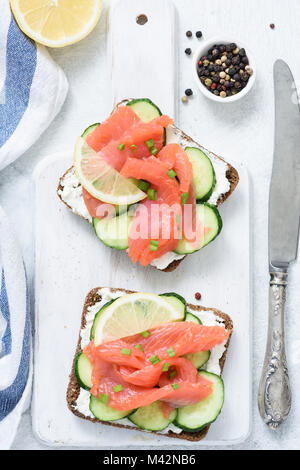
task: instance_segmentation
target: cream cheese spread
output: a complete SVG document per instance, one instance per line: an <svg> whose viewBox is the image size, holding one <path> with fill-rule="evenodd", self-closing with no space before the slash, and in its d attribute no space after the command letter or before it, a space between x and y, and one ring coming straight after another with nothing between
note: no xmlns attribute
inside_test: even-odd
<svg viewBox="0 0 300 470"><path fill-rule="evenodd" d="M108 288L102 288L97 292L101 297L100 301L89 307L86 317L86 323L85 327L81 329L80 333L81 339L81 347L83 348L89 344L90 340L90 333L94 318L97 312L109 301L126 294L122 291L111 292L113 291ZM225 343L215 346L211 351L211 355L209 360L206 365L205 369L210 372L220 375L220 368L219 361L225 350ZM209 326L221 325L225 322L222 318L217 316L214 312L209 310L205 311L199 311L190 307L189 309L192 313L199 318L204 325ZM90 417L94 417L89 408L90 393L82 388L80 388L80 393L76 402L76 409L85 416ZM179 435L183 429L176 427L172 422L168 427L158 433L167 434L170 430ZM128 425L133 428L138 427L133 423L125 418L115 422Z"/></svg>

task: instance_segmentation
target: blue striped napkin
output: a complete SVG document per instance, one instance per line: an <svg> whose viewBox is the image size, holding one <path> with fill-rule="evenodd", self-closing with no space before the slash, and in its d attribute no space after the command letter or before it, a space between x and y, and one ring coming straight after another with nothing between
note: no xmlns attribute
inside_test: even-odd
<svg viewBox="0 0 300 470"><path fill-rule="evenodd" d="M30 310L29 297L26 282L26 276L21 253L10 223L2 208L0 206L0 449L8 449L13 441L19 422L22 413L30 396L32 368L31 359L31 346Z"/></svg>
<svg viewBox="0 0 300 470"><path fill-rule="evenodd" d="M20 31L11 13L8 0L1 0L0 27L0 171L27 150L39 137L59 111L65 99L68 88L68 83L63 72L51 58L45 47L37 45ZM9 449L14 439L21 415L30 400L32 371L31 346L30 310L25 271L21 253L8 219L0 206L0 449Z"/></svg>
<svg viewBox="0 0 300 470"><path fill-rule="evenodd" d="M0 170L12 162L27 150L39 137L48 126L59 111L65 99L68 88L67 80L63 72L52 59L44 46L37 45L20 31L9 8L9 0L1 0L0 27Z"/></svg>

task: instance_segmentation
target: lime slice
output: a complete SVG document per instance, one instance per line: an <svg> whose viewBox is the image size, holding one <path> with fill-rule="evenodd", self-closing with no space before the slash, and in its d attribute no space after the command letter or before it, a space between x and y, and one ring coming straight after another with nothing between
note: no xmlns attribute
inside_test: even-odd
<svg viewBox="0 0 300 470"><path fill-rule="evenodd" d="M98 321L94 337L95 345L140 333L156 326L166 323L183 320L184 314L181 308L177 308L163 297L150 293L133 293L120 297L104 310Z"/></svg>
<svg viewBox="0 0 300 470"><path fill-rule="evenodd" d="M74 155L74 167L76 175L83 187L94 197L105 203L120 205L126 205L133 204L145 198L148 195L142 191L129 179L122 176L121 174L108 164L106 160L101 156L101 152L97 153L89 146L83 138L79 137L76 141Z"/></svg>

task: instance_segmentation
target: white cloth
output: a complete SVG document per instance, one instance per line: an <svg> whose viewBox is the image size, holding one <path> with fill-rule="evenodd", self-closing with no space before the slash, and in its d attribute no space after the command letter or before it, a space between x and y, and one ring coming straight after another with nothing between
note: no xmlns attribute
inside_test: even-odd
<svg viewBox="0 0 300 470"><path fill-rule="evenodd" d="M0 326L1 333L0 342L1 346L0 351L0 449L9 449L14 439L22 412L27 404L30 395L32 372L30 315L30 304L25 271L21 253L10 222L0 206Z"/></svg>
<svg viewBox="0 0 300 470"><path fill-rule="evenodd" d="M17 25L11 12L8 0L3 0L1 4L0 27L0 170L11 163L29 148L49 125L61 108L66 96L68 88L68 83L64 73L54 62L44 46L40 46L23 34Z"/></svg>

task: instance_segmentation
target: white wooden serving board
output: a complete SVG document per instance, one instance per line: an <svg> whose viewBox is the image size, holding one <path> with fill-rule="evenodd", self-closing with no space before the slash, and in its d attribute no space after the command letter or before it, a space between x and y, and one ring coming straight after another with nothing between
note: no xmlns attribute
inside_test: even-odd
<svg viewBox="0 0 300 470"><path fill-rule="evenodd" d="M249 241L249 192L247 172L243 166L238 166L240 181L238 188L221 209L225 227L217 240L197 254L188 256L173 273L168 273L133 265L126 254L105 247L95 236L91 226L68 210L59 200L56 194L58 179L72 163L72 150L65 153L53 155L43 160L38 166L35 173L36 195L36 306L35 363L33 405L33 428L38 438L48 445L92 447L97 448L139 446L193 446L235 444L247 438L250 426L251 382L250 352ZM69 374L78 337L84 299L89 290L98 286L118 287L159 293L173 290L181 294L190 302L194 301L194 292L200 291L203 297L202 304L220 309L230 314L234 323L234 332L224 374L226 397L222 413L204 440L196 443L104 426L79 419L68 410L65 397ZM122 0L112 10L109 23L109 61L111 69L112 103L128 97L149 97L171 116L175 115L175 61L174 8L168 0ZM140 14L147 14L148 22L142 26L136 24L135 19Z"/></svg>

